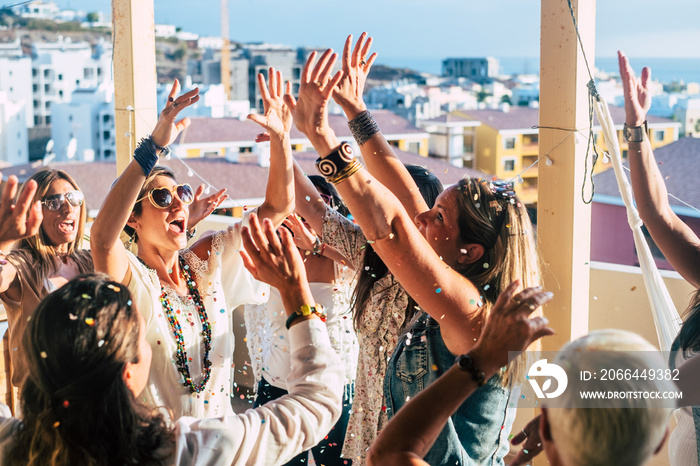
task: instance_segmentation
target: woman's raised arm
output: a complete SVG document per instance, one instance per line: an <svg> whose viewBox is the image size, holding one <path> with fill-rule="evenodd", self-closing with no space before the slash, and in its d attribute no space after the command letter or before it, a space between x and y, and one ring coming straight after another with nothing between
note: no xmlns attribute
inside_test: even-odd
<svg viewBox="0 0 700 466"><path fill-rule="evenodd" d="M380 183L366 170L360 169L356 171L341 172L349 175L335 181L335 185L368 240L394 276L423 309L440 322L446 344L452 353L464 353L470 348L478 335L480 326L473 322L481 301L480 294L474 284L447 265L426 240L395 195ZM333 172L331 160L352 159L351 149L340 145L327 120L327 104L330 93L328 89L338 81L337 77L329 81L318 79L318 72L323 63L323 56L312 70L315 57L312 53L302 73L298 102L290 95L284 97L293 111L296 127L308 137L322 158L319 168L327 178ZM462 337L471 332L473 336L470 340ZM356 161L346 164L356 168ZM327 50L324 57L330 55L333 51Z"/></svg>
<svg viewBox="0 0 700 466"><path fill-rule="evenodd" d="M290 110L285 104L283 98L285 91L291 93L291 83L287 82L284 87L282 73L270 67L268 71L269 87L262 73L258 74L258 83L264 107L264 115L252 114L248 115L249 119L257 123L267 130L265 140L270 140L270 167L265 199L263 203L258 209L259 218L269 218L277 228L294 209L294 190L292 166L293 161L290 137L290 132L292 125L292 115Z"/></svg>
<svg viewBox="0 0 700 466"><path fill-rule="evenodd" d="M13 285L17 275L14 266L6 260L6 256L15 242L23 238L34 236L39 232L43 216L40 202L32 203L37 189L37 181L29 180L24 186L18 199L14 201L18 187L18 179L14 176L10 176L5 184L0 201L0 294L16 287L16 294L20 295L19 288ZM12 300L19 301L20 296L9 296Z"/></svg>
<svg viewBox="0 0 700 466"><path fill-rule="evenodd" d="M353 35L348 36L345 43L342 59L343 76L333 93L333 99L340 105L349 121L349 125L358 144L364 160L370 173L385 186L399 199L411 218L427 210L428 207L415 182L382 134L370 114L363 99L363 94L366 80L377 53L368 56L373 39L363 32L351 52Z"/></svg>
<svg viewBox="0 0 700 466"><path fill-rule="evenodd" d="M636 203L640 216L656 244L673 267L689 282L695 287L700 287L700 239L673 211L668 200L668 193L645 130L640 141L630 140L628 153L633 191ZM641 79L637 79L626 56L622 52L618 52L620 74L624 91L626 118L626 127L646 129L645 121L647 112L651 104L651 95L648 87L651 72L648 67L642 70Z"/></svg>
<svg viewBox="0 0 700 466"><path fill-rule="evenodd" d="M146 178L158 160L159 147L165 147L174 141L179 133L191 123L188 118L175 122L177 115L184 108L198 101L199 97L197 88L175 98L179 88L179 82L175 80L169 96L169 103L161 113L150 137L141 142L135 152L133 159L111 188L91 228L91 251L96 271L105 272L117 281L123 282L128 279L128 260L125 249L119 238L120 233L128 221L140 190Z"/></svg>

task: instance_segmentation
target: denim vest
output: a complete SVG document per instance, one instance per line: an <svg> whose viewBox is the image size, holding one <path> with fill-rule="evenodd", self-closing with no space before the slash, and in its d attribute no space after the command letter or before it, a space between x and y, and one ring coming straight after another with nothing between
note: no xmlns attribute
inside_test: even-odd
<svg viewBox="0 0 700 466"><path fill-rule="evenodd" d="M483 386L477 389L458 409L450 418L434 444L424 459L431 465L477 465L500 466L504 464L503 458L510 451L508 438L515 416L516 409L507 409L510 391L502 387L498 376L494 376ZM439 324L423 311L408 333L402 337L390 361L384 385L387 413L390 418L409 400L431 384L454 364L455 356L446 347L441 336Z"/></svg>

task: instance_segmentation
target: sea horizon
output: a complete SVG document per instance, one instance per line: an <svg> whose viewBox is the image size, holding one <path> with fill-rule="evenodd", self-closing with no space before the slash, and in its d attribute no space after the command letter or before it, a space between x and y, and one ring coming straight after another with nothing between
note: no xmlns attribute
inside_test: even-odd
<svg viewBox="0 0 700 466"><path fill-rule="evenodd" d="M631 57L630 59L637 72L644 66L652 68L652 79L665 83L678 82L683 81L684 83L693 82L700 83L700 58ZM408 68L417 71L440 75L442 60L447 57L439 58L387 57L379 56L376 63L399 68ZM539 57L496 57L500 63L501 74L507 75L520 74L539 74ZM617 57L596 57L595 68L613 75L618 75Z"/></svg>

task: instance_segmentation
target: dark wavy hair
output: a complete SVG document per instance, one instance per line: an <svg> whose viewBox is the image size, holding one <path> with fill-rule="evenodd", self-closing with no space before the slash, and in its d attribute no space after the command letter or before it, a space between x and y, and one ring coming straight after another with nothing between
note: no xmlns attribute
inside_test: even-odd
<svg viewBox="0 0 700 466"><path fill-rule="evenodd" d="M360 268L352 298L353 319L355 328L358 329L363 318L365 306L371 296L373 288L376 282L388 273L388 268L371 246L367 244L365 250L362 267ZM406 168L412 177L429 208L433 207L437 198L444 188L439 179L425 167L407 164ZM404 326L408 324L416 313L417 307L415 302L411 297L405 313Z"/></svg>
<svg viewBox="0 0 700 466"><path fill-rule="evenodd" d="M700 290L697 290L683 316L684 320L677 338L677 342L681 350L686 353L686 357L695 352L700 352Z"/></svg>
<svg viewBox="0 0 700 466"><path fill-rule="evenodd" d="M329 206L347 218L350 212L337 191L334 186L323 177L318 175L308 175L309 180L312 182L319 193L329 196L330 200Z"/></svg>
<svg viewBox="0 0 700 466"><path fill-rule="evenodd" d="M127 288L102 274L88 274L77 277L46 297L39 305L28 324L23 337L23 349L26 355L29 372L22 390L21 409L24 416L4 464L37 466L162 464L173 454L174 436L161 415L139 403L122 378L127 362L138 362L140 332L146 330L141 327L137 309L132 305L131 296Z"/></svg>

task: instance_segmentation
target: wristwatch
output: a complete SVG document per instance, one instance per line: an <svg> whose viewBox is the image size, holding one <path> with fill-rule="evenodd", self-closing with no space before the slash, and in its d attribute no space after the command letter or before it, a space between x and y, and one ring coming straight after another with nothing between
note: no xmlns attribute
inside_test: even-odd
<svg viewBox="0 0 700 466"><path fill-rule="evenodd" d="M633 127L629 126L625 123L623 127L623 133L624 137L627 142L636 143L640 143L644 141L644 136L647 132L647 122L646 119L642 125Z"/></svg>
<svg viewBox="0 0 700 466"><path fill-rule="evenodd" d="M478 386L482 386L486 384L486 378L485 373L477 368L475 363L472 357L468 354L464 354L459 356L455 359L455 363L461 370L471 374L474 381Z"/></svg>

